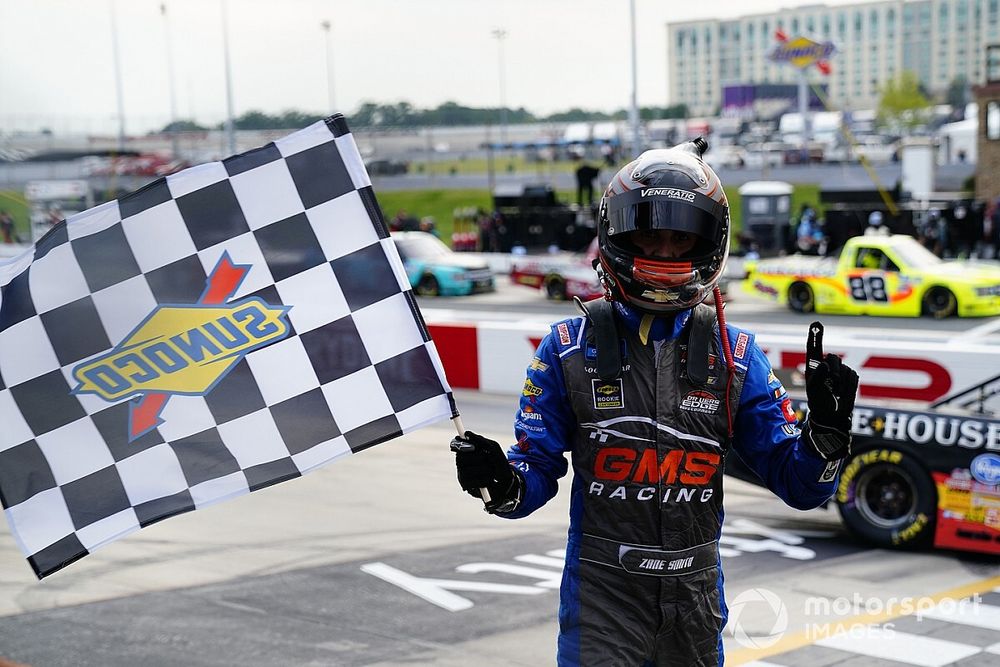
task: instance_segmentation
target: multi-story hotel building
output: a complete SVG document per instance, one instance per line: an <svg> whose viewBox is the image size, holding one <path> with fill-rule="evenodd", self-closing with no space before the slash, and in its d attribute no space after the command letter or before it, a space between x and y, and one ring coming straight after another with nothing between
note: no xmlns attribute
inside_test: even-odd
<svg viewBox="0 0 1000 667"><path fill-rule="evenodd" d="M881 86L905 69L915 72L928 92L942 96L952 81L962 75L970 85L985 82L985 45L1000 42L1000 0L891 0L880 2L835 6L811 5L723 20L704 20L667 24L668 40L669 104L685 103L693 115L713 115L720 110L723 87L737 84L794 83L797 79L796 69L788 65L771 63L766 54L776 44L775 29L779 28L790 37L807 36L819 42L833 41L839 49L830 61L832 72L827 77L810 67L809 80L827 83L830 102L835 108L852 110L876 108Z"/></svg>

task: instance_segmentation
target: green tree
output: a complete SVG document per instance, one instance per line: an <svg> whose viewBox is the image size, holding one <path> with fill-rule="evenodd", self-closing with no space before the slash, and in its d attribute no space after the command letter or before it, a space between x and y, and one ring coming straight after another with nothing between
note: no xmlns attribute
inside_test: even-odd
<svg viewBox="0 0 1000 667"><path fill-rule="evenodd" d="M929 109L931 103L927 96L922 92L918 76L914 72L906 70L885 83L880 91L881 95L878 106L877 117L880 124L901 128L912 128L924 122L924 112Z"/></svg>
<svg viewBox="0 0 1000 667"><path fill-rule="evenodd" d="M209 128L203 126L192 120L188 120L184 119L169 123L160 130L161 133L168 133L174 131L178 132L199 131L204 131Z"/></svg>

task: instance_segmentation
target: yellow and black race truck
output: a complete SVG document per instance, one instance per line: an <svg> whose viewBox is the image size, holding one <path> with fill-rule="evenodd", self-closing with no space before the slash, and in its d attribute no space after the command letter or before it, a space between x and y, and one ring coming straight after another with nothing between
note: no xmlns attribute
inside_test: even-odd
<svg viewBox="0 0 1000 667"><path fill-rule="evenodd" d="M879 547L933 547L1000 555L1000 421L986 408L1000 393L1000 375L992 379L930 404L877 403L861 402L855 406L852 425L853 441L851 456L843 466L834 500L849 532ZM735 455L727 461L726 473L757 484L763 484ZM786 387L801 388L803 379L797 375L777 371ZM801 422L807 412L806 400L793 398L792 403Z"/></svg>

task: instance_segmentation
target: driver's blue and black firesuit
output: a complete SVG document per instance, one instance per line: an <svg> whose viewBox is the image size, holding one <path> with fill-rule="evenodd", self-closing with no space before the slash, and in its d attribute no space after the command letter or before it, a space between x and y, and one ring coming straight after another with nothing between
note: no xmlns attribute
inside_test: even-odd
<svg viewBox="0 0 1000 667"><path fill-rule="evenodd" d="M528 370L515 423L517 440L507 455L523 479L522 497L516 509L497 515L515 519L529 515L557 493L557 480L568 472L564 453L571 452L574 469L566 563L562 582L558 652L559 665L722 665L721 631L728 617L717 545L723 519L723 466L730 446L787 505L800 509L816 508L833 494L839 463L828 463L807 449L786 393L751 333L728 325L727 330L736 368L729 395L735 436L729 443L726 392L727 373L713 309L703 306L665 317L645 316L619 303L613 303L623 344L622 375L609 383L597 375L593 325L584 316L557 322L542 341ZM687 335L694 318L711 317L714 341L708 349L708 379L696 387L686 374Z"/></svg>

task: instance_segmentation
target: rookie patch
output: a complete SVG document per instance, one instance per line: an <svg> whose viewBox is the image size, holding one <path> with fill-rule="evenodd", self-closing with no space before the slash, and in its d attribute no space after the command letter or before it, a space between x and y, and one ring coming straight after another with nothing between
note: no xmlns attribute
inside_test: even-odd
<svg viewBox="0 0 1000 667"><path fill-rule="evenodd" d="M560 344L563 345L570 345L572 341L571 340L569 331L567 323L561 323L557 325L557 331L559 336Z"/></svg>
<svg viewBox="0 0 1000 667"><path fill-rule="evenodd" d="M687 411L705 414L717 414L721 401L714 395L706 391L700 390L695 390L685 395L680 405L680 409Z"/></svg>
<svg viewBox="0 0 1000 667"><path fill-rule="evenodd" d="M594 405L595 409L620 409L624 408L624 404L622 378L609 382L599 379L593 379L592 382Z"/></svg>
<svg viewBox="0 0 1000 667"><path fill-rule="evenodd" d="M734 356L739 359L743 359L746 353L749 338L748 334L742 332L738 334L735 347Z"/></svg>

